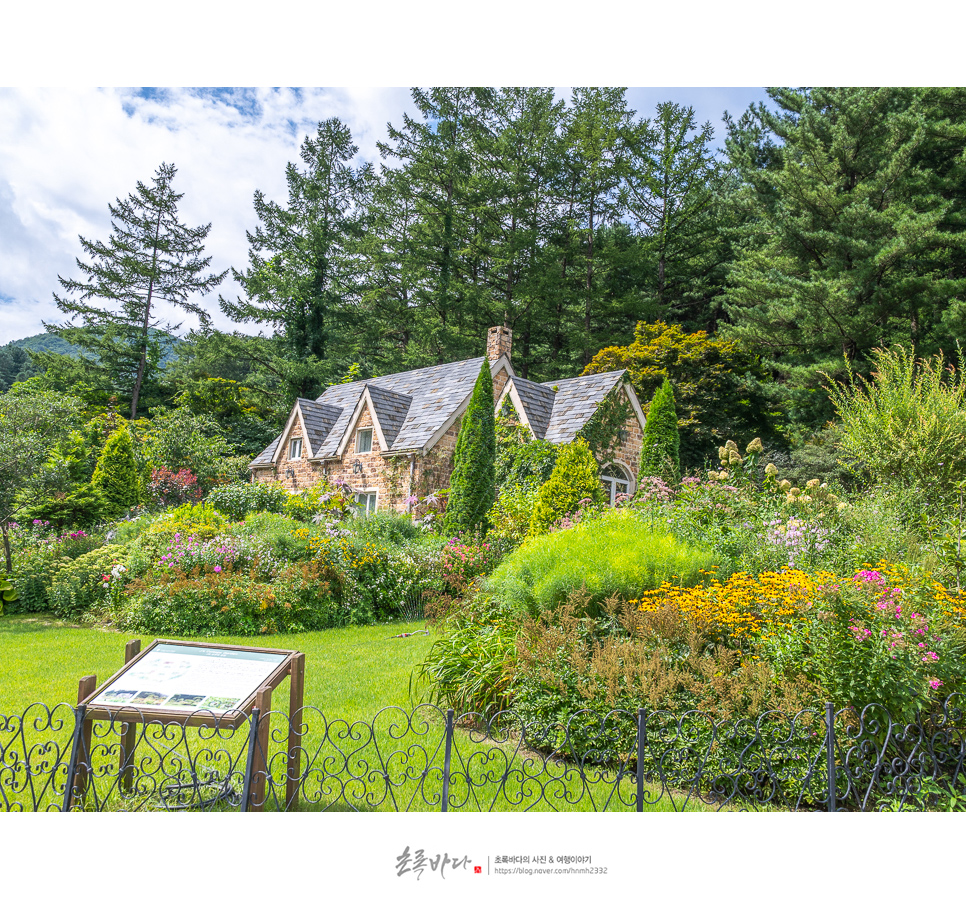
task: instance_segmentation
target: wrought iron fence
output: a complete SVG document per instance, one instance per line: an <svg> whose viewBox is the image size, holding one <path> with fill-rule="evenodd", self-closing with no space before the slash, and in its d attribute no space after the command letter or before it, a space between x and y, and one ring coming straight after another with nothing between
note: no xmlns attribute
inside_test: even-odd
<svg viewBox="0 0 966 920"><path fill-rule="evenodd" d="M199 725L160 724L147 711L123 710L110 720L92 720L84 707L32 705L22 715L0 716L0 810L218 810L485 811L822 810L837 811L966 809L966 709L955 695L939 711L907 724L894 722L883 708L803 710L790 716L775 712L757 718L720 721L706 713L614 710L601 718L588 711L575 712L564 725L530 726L512 712L460 714L424 703L410 711L387 707L369 721L329 720L321 710L309 706L294 714L253 712L233 727L211 714Z"/></svg>

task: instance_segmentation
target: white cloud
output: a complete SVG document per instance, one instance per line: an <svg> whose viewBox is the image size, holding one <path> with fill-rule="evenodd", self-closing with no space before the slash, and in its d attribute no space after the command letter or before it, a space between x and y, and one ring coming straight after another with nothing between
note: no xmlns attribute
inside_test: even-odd
<svg viewBox="0 0 966 920"><path fill-rule="evenodd" d="M350 126L362 157L374 157L387 120L399 119L408 98L407 89L208 90L168 89L148 94L126 89L26 89L0 89L0 252L0 343L42 331L42 321L62 321L50 292L60 289L56 276L77 277L74 259L82 255L78 235L104 240L111 232L107 203L127 196L139 181L149 182L160 162L173 162L178 168L174 189L184 193L179 214L188 225L212 224L207 246L214 271L247 264L246 231L254 228L253 193L259 187L268 197L285 200L285 163L299 160L299 147L306 134L313 134L318 122L337 115ZM220 318L215 294L204 299L205 308ZM237 293L229 280L220 291L227 296ZM164 318L177 322L185 317L172 312Z"/></svg>

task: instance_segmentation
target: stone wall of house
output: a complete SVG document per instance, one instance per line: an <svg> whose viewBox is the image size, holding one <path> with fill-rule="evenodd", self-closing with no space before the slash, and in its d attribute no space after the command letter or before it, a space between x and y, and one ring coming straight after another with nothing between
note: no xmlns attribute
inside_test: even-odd
<svg viewBox="0 0 966 920"><path fill-rule="evenodd" d="M356 491L377 491L376 510L404 510L406 499L410 493L410 455L383 456L375 430L370 410L366 405L353 429L342 459L326 461L326 476L330 481L341 480ZM372 451L361 453L357 451L358 431L373 427ZM362 467L358 471L354 466Z"/></svg>
<svg viewBox="0 0 966 920"><path fill-rule="evenodd" d="M629 415L624 425L625 436L614 452L614 457L630 469L634 478L635 488L639 473L640 452L643 438L643 430L636 414L631 407L625 392L620 392L620 402L628 407Z"/></svg>
<svg viewBox="0 0 966 920"><path fill-rule="evenodd" d="M459 432L461 419L457 419L430 450L425 457L421 456L417 459L416 494L421 498L439 490L449 488L454 465L455 447Z"/></svg>
<svg viewBox="0 0 966 920"><path fill-rule="evenodd" d="M501 369L493 378L494 407L496 405L504 387L509 379L509 374L505 369Z"/></svg>
<svg viewBox="0 0 966 920"><path fill-rule="evenodd" d="M310 450L307 440L304 436L299 418L296 416L288 437L282 445L281 457L275 468L262 468L254 471L253 480L265 482L276 481L289 491L296 492L315 484L321 477L320 464L307 460ZM297 460L289 460L291 440L302 437L302 457Z"/></svg>

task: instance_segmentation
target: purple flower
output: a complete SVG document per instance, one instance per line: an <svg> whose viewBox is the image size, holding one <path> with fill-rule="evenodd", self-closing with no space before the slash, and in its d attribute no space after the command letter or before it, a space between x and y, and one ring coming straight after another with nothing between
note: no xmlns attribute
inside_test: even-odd
<svg viewBox="0 0 966 920"><path fill-rule="evenodd" d="M219 565L215 565L214 568L214 572L219 573L222 571L222 567Z"/></svg>

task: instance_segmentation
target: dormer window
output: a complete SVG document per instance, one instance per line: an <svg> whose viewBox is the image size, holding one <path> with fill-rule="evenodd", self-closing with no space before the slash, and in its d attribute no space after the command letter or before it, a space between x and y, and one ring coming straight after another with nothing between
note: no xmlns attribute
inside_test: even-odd
<svg viewBox="0 0 966 920"><path fill-rule="evenodd" d="M356 453L360 454L372 452L373 428L358 429L356 443Z"/></svg>
<svg viewBox="0 0 966 920"><path fill-rule="evenodd" d="M301 459L302 453L302 438L294 438L290 441L289 452L289 460L297 460Z"/></svg>

